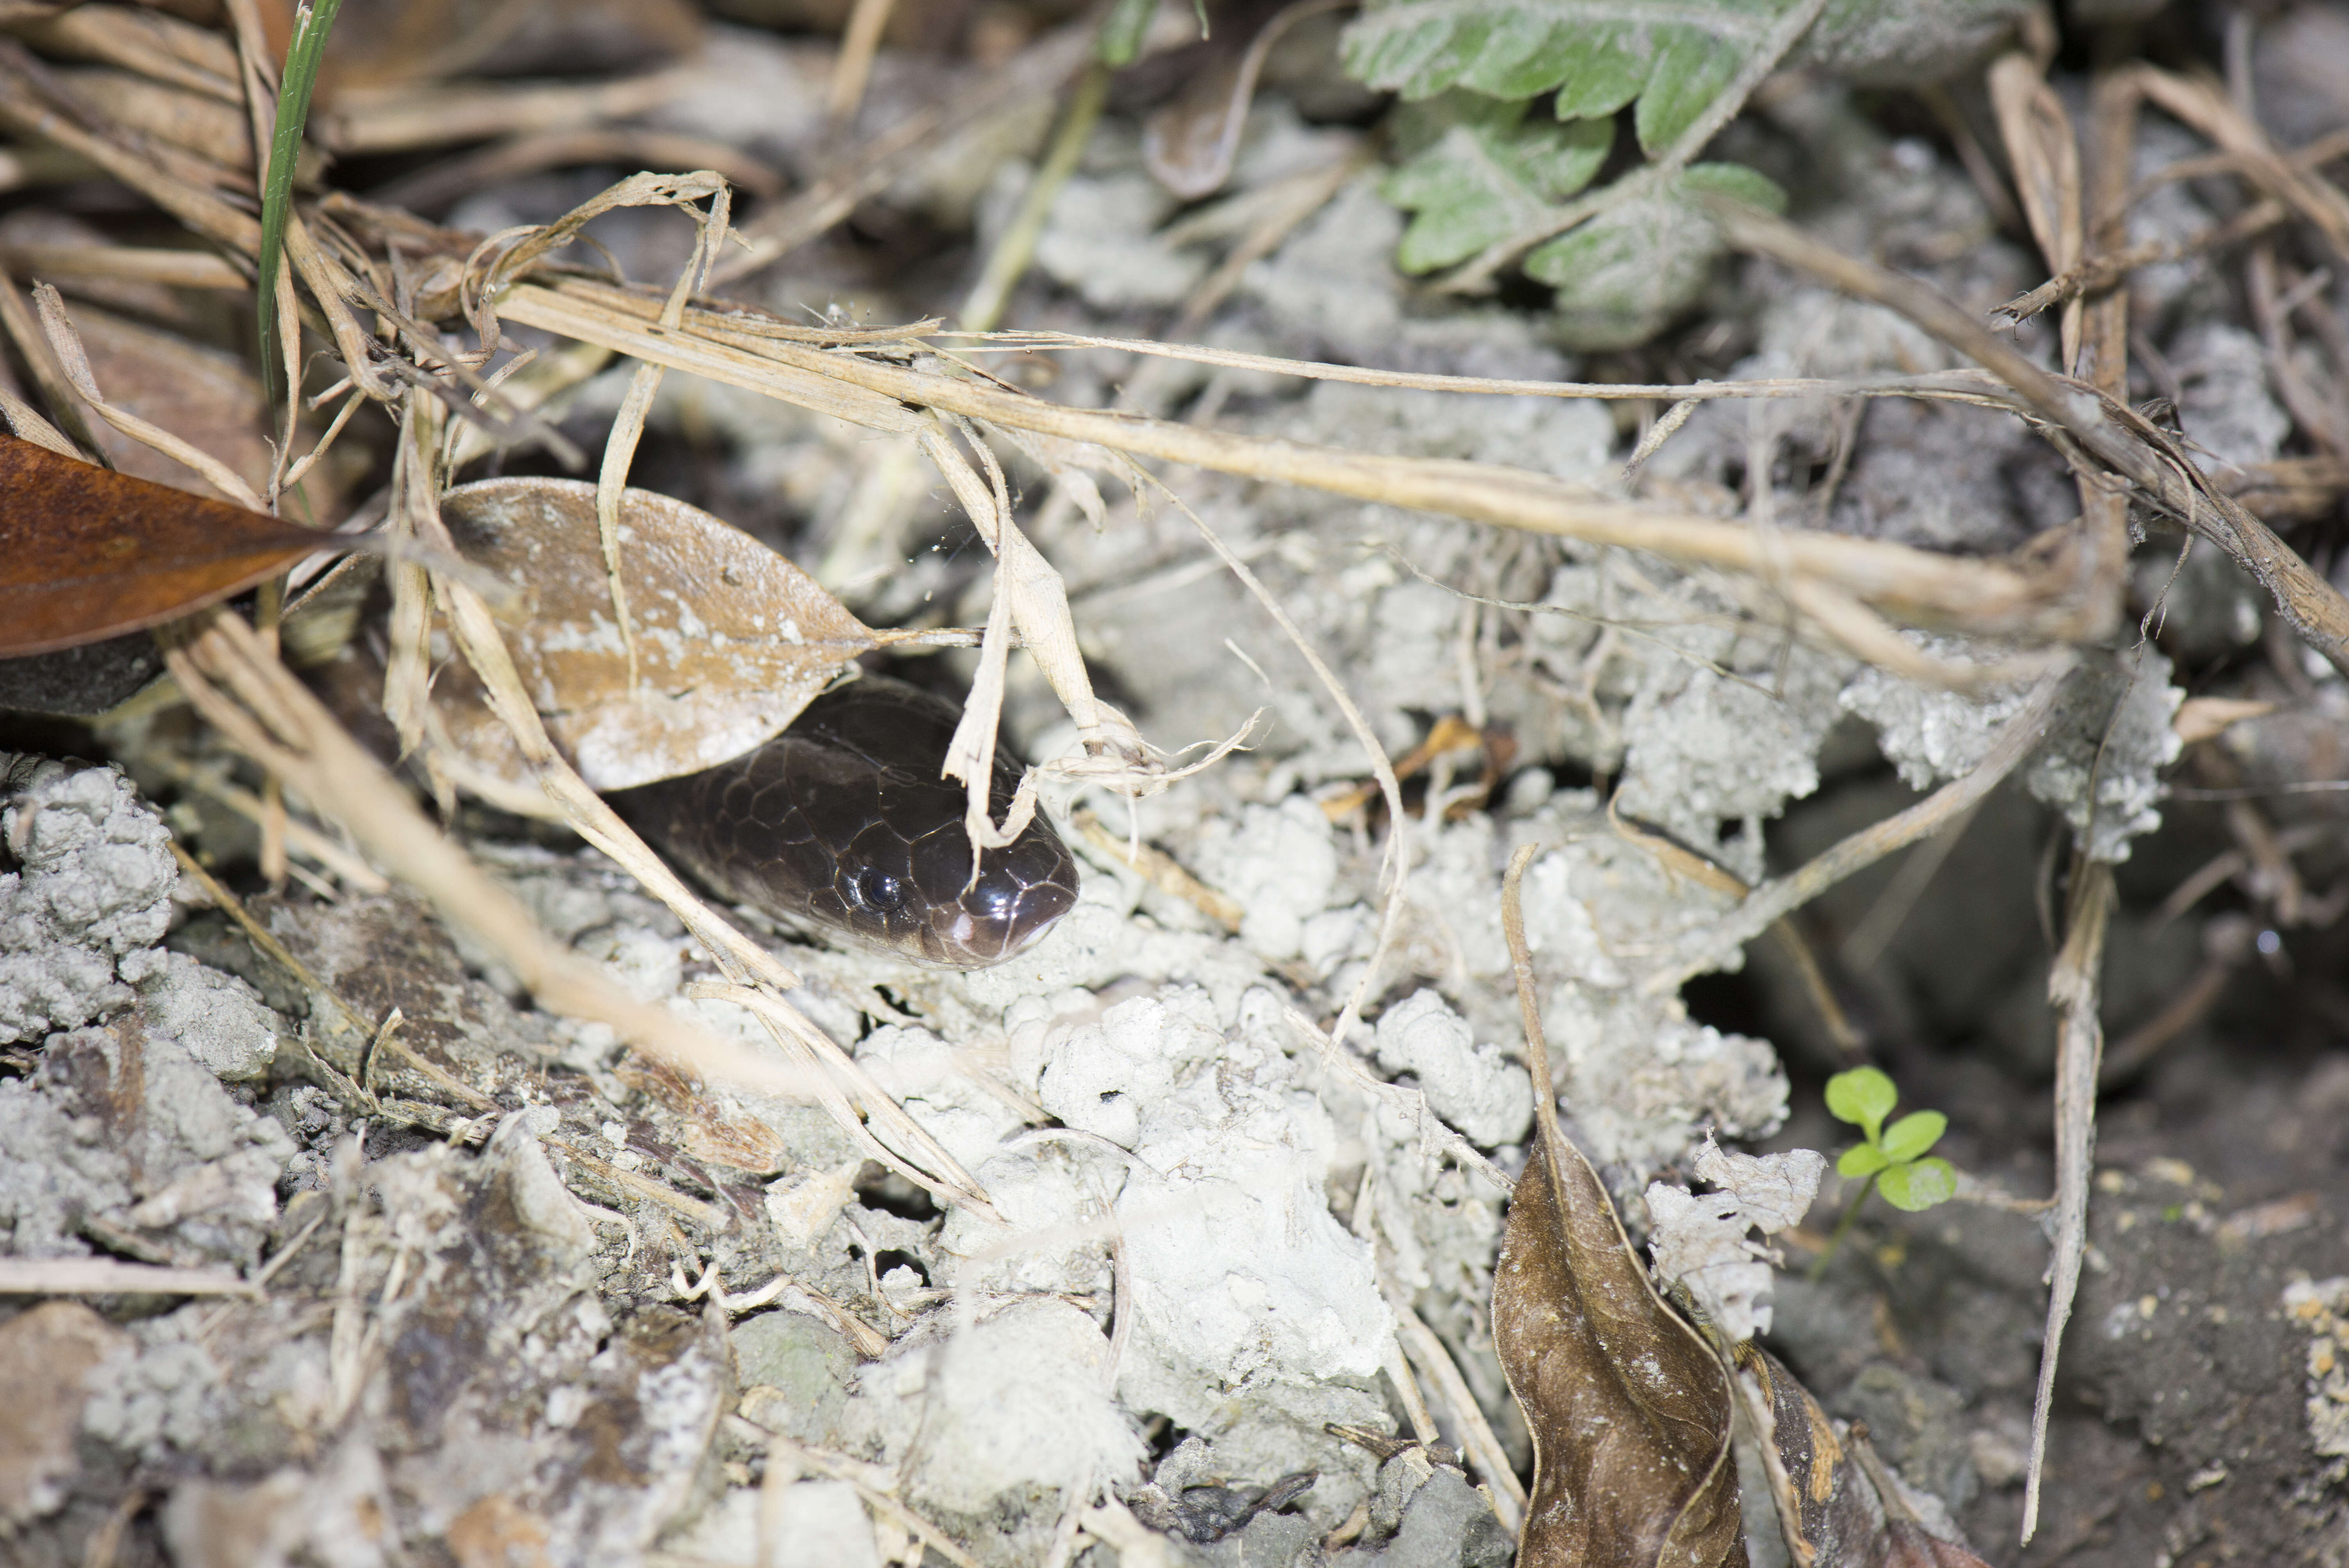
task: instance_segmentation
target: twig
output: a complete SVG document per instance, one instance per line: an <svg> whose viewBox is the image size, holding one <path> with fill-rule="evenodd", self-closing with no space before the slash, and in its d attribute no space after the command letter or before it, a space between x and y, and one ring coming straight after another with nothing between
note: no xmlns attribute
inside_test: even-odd
<svg viewBox="0 0 2349 1568"><path fill-rule="evenodd" d="M1972 807L2037 748L2076 669L2068 666L2044 676L2021 710L2011 718L1975 769L1917 804L1844 839L1792 873L1762 885L1722 920L1678 940L1672 956L1642 981L1641 991L1652 995L1669 992L1713 964L1718 955L1762 934L1772 923L1857 872L1900 848L1935 831Z"/></svg>
<svg viewBox="0 0 2349 1568"><path fill-rule="evenodd" d="M761 339L651 331L645 303L588 285L566 284L558 290L525 284L508 290L498 305L503 317L723 380L879 429L920 433L911 404L1145 456L1507 527L1644 550L1681 562L1755 572L1763 567L1761 542L1745 526L1606 499L1541 474L1489 464L1394 457L1257 438L1173 422L1071 408L930 371ZM2064 576L2053 569L2037 577L1996 562L1963 560L1876 541L1792 531L1775 542L1773 556L1790 573L1825 577L1874 607L1904 619L2036 636L2086 634L2109 624L2110 606L2076 607L2064 599Z"/></svg>
<svg viewBox="0 0 2349 1568"><path fill-rule="evenodd" d="M67 1295L139 1294L202 1295L259 1294L254 1285L229 1271L136 1264L108 1258L0 1259L0 1295Z"/></svg>
<svg viewBox="0 0 2349 1568"><path fill-rule="evenodd" d="M1381 1281L1405 1350L1435 1388L1458 1428L1465 1454L1491 1486L1502 1526L1515 1536L1523 1527L1527 1503L1526 1491L1511 1467L1506 1451L1441 1338L1418 1316L1400 1285L1383 1274Z"/></svg>
<svg viewBox="0 0 2349 1568"><path fill-rule="evenodd" d="M2056 1088L2055 1210L2049 1301L2033 1411L2021 1540L2027 1544L2035 1533L2060 1342L2075 1301L2085 1249L2093 1160L2096 1086L2103 1045L2100 1004L2104 948L2114 896L2111 867L2103 861L2075 861L2070 916L2064 944L2049 974L2049 996L2059 1019Z"/></svg>

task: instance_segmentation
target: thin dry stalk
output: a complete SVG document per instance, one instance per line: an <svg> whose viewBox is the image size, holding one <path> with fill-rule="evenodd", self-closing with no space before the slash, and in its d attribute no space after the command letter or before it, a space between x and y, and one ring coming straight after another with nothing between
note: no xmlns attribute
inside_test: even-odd
<svg viewBox="0 0 2349 1568"><path fill-rule="evenodd" d="M62 364L4 265L0 267L0 324L30 372L59 434L67 436L78 449L67 449L66 455L111 467L89 426ZM40 425L52 428L45 418Z"/></svg>
<svg viewBox="0 0 2349 1568"><path fill-rule="evenodd" d="M828 114L834 126L843 126L854 119L863 102L877 50L894 9L895 0L854 0L834 63L828 98Z"/></svg>
<svg viewBox="0 0 2349 1568"><path fill-rule="evenodd" d="M1074 409L941 373L688 325L676 335L653 329L649 303L608 287L568 282L554 289L526 283L507 289L497 308L508 319L701 374L881 430L917 431L913 407L924 407L1107 449L1502 526L1646 551L1685 564L1713 565L1757 574L1780 562L1790 577L1822 577L1880 613L1909 623L2058 640L2090 634L2109 622L2110 605L2077 605L2061 563L2034 574L1998 562L1962 560L1879 542L1806 532L1785 533L1764 561L1764 547L1745 526L1606 499L1540 474L1495 465L1358 453L1135 417Z"/></svg>
<svg viewBox="0 0 2349 1568"><path fill-rule="evenodd" d="M2229 98L2223 90L2206 80L2178 76L2149 66L2137 65L2121 73L2144 97L2206 137L2240 160L2243 173L2270 195L2284 202L2320 231L2337 257L2349 262L2349 196L2308 167L2278 152L2263 129Z"/></svg>
<svg viewBox="0 0 2349 1568"><path fill-rule="evenodd" d="M1323 1061L1358 1091L1390 1109L1412 1124L1421 1139L1427 1159L1448 1157L1464 1169L1480 1174L1502 1193L1513 1190L1515 1181L1431 1109L1423 1091L1380 1079L1348 1049L1297 1009L1289 1008L1283 1015L1293 1027L1316 1047Z"/></svg>
<svg viewBox="0 0 2349 1568"><path fill-rule="evenodd" d="M508 85L419 88L412 85L346 90L313 117L312 130L321 146L342 155L404 151L524 133L585 128L627 119L668 102L693 79L689 70L676 69L608 82L523 86Z"/></svg>
<svg viewBox="0 0 2349 1568"><path fill-rule="evenodd" d="M779 170L728 144L698 137L626 126L585 128L523 134L477 151L443 159L370 192L372 201L419 211L440 211L467 195L546 170L596 165L653 169L709 169L723 176L731 185L762 198L778 195L788 184Z"/></svg>
<svg viewBox="0 0 2349 1568"><path fill-rule="evenodd" d="M1858 871L1905 846L1936 832L1977 804L1993 787L2033 751L2044 737L2077 668L2066 666L2044 676L2020 711L2007 722L1978 767L1917 804L1844 839L1792 873L1762 885L1720 921L1678 940L1672 956L1641 981L1642 992L1663 995L1716 965L1720 957L1765 932L1773 923Z"/></svg>
<svg viewBox="0 0 2349 1568"><path fill-rule="evenodd" d="M2036 1532L2046 1442L2061 1338L2075 1302L2086 1241L2086 1222L2093 1163L2095 1096L2104 1040L2100 1014L2101 984L2106 937L2115 897L2111 867L2101 861L2076 861L2065 937L2050 973L2048 993L2058 1020L2055 1210L2049 1302L2034 1406L2021 1540L2027 1544Z"/></svg>
<svg viewBox="0 0 2349 1568"><path fill-rule="evenodd" d="M1522 1530L1527 1503L1526 1493L1509 1461L1506 1451L1442 1339L1416 1314L1401 1286L1382 1274L1381 1281L1397 1324L1399 1336L1411 1359L1433 1385L1460 1434L1465 1456L1490 1485L1495 1511L1505 1530L1514 1536Z"/></svg>
<svg viewBox="0 0 2349 1568"><path fill-rule="evenodd" d="M2230 219L2178 241L2150 241L2124 250L2090 255L2045 283L1998 308L1998 313L2018 322L2078 297L2109 288L2137 268L2182 260L2206 252L2225 248L2261 234L2282 223L2291 215L2282 203L2265 198Z"/></svg>
<svg viewBox="0 0 2349 1568"><path fill-rule="evenodd" d="M1110 68L1097 62L1086 69L1069 102L1047 155L1036 170L1016 212L996 242L960 313L964 331L991 331L999 323L1012 291L1027 271L1056 198L1073 173L1105 106L1110 79Z"/></svg>
<svg viewBox="0 0 2349 1568"><path fill-rule="evenodd" d="M2076 140L2062 101L2044 80L2042 65L2020 52L2006 55L1993 64L1987 77L1990 94L2011 166L2014 170L2030 230L2053 274L2062 275L2079 262L2085 242L2080 163ZM2066 304L2061 325L2062 365L2077 372L2082 314L2075 301Z"/></svg>
<svg viewBox="0 0 2349 1568"><path fill-rule="evenodd" d="M658 365L640 364L636 369L607 438L595 496L599 542L606 570L606 582L626 659L626 689L633 696L639 685L639 652L626 593L620 552L620 516L629 468L665 372ZM697 274L705 279L728 228L730 206L728 189L721 183L712 195L709 216L701 222L695 253L678 278L659 319L662 328L674 331L681 324L687 301L695 289Z"/></svg>
<svg viewBox="0 0 2349 1568"><path fill-rule="evenodd" d="M125 1262L110 1258L64 1258L46 1259L0 1258L0 1295L257 1295L248 1283L229 1270L175 1267Z"/></svg>

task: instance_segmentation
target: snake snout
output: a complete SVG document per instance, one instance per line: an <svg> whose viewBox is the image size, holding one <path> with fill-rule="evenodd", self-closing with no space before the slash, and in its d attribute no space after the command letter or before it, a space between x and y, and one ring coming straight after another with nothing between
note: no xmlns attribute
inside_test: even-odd
<svg viewBox="0 0 2349 1568"><path fill-rule="evenodd" d="M1073 858L1054 835L1039 824L1009 845L982 855L978 877L971 879L969 841L958 823L936 834L929 856L916 851L916 873L931 896L931 916L922 946L927 961L960 967L978 967L1002 961L1029 945L1075 903L1079 876Z"/></svg>

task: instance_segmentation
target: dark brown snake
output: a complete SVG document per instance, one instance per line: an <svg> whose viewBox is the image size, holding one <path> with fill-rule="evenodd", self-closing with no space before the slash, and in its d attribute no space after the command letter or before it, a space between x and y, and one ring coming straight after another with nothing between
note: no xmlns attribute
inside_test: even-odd
<svg viewBox="0 0 2349 1568"><path fill-rule="evenodd" d="M1076 901L1081 878L1071 854L1040 816L1011 845L985 853L974 882L963 785L939 775L959 714L951 703L903 682L866 676L817 697L781 734L738 758L696 773L606 795L622 815L686 869L719 892L790 923L843 933L863 944L928 964L968 969L1001 962L1032 942ZM999 748L990 791L992 816L1001 820L1020 779L1020 767Z"/></svg>

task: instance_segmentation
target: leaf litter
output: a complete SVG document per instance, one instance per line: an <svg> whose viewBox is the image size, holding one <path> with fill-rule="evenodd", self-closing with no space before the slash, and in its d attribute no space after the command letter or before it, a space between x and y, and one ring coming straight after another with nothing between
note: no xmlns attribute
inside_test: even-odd
<svg viewBox="0 0 2349 1568"><path fill-rule="evenodd" d="M1579 196L1593 173L1526 163L1507 112L1443 134L1496 160L1472 187L1439 164L1388 195L1443 219L1420 232L1380 199L1358 142L1299 117L1337 78L1252 49L1241 85L1200 91L1232 213L1162 228L1164 160L1122 103L1093 129L1056 190L943 174L948 127L1009 160L1033 153L1046 96L1092 40L1028 20L926 102L862 18L825 94L842 140L752 129L775 83L824 82L824 48L675 8L592 63L654 73L514 90L462 73L579 67L521 33L468 32L419 9L445 48L329 47L321 140L346 156L509 135L495 157L443 164L446 228L295 172L287 356L325 435L303 421L258 472L229 436L124 395L55 292L6 290L11 340L47 415L8 387L11 427L46 452L160 453L253 508L382 485L361 518L387 517L388 615L266 586L161 632L171 680L98 732L141 780L212 779L171 829L233 867L251 844L261 879L138 873L119 849L161 830L106 769L24 763L8 981L35 1004L0 1080L11 1180L70 1168L78 1185L13 1212L10 1255L194 1287L227 1267L268 1294L254 1302L7 1311L11 1375L69 1408L95 1456L53 1442L2 1491L10 1522L61 1549L212 1560L220 1544L556 1561L1527 1561L1599 1519L1592 1560L1963 1562L1946 1511L1993 1468L1892 1429L1879 1360L1830 1399L1750 1345L1734 1355L1679 1316L1630 1252L1613 1209L1681 1172L1720 1187L1650 1238L1665 1277L1731 1342L1764 1326L1749 1232L1793 1218L1709 1133L1768 1138L1791 1108L1772 1046L1688 1016L1689 978L1877 862L1996 812L2026 766L2077 841L2053 987L2065 1120L2044 1384L2091 1222L2104 870L2160 830L2186 665L2105 650L2125 620L2127 531L2153 521L2213 543L2336 664L2348 620L2322 573L2246 506L2340 481L2134 407L2112 295L2062 311L2028 354L1912 279L1838 255L1754 211L1770 136L1831 166L1840 99L1772 67L1850 53L1817 6L1692 24L1671 69L1617 49L1631 132L1651 161ZM1042 761L1013 819L1092 802L1101 840L1084 901L1031 955L995 971L938 975L793 944L710 907L602 807L592 789L771 734L841 665L908 619L977 644L958 767L982 780L1000 734ZM266 9L231 5L222 29L103 5L38 23L1 57L0 119L100 170L241 263L255 160L215 125L202 161L171 149L155 88L266 124ZM1978 310L2043 276L1971 230L1980 133L2005 140L2044 273L2073 273L2121 242L2109 167L2067 162L2042 57L2010 54L1988 131L1870 144L1911 193L1847 160L1840 205L1804 222L1896 237L1893 253ZM2076 470L2081 522L2032 511L2050 475L2020 478L1951 536L1874 466L1899 438L1860 439L1865 400L1989 419L2023 414ZM1578 365L1554 346L1630 344L1664 327L1734 247L1807 271L1876 311L1822 331L1816 294L1745 280L1755 356ZM2249 185L2331 240L2339 195L2220 94L2137 67L2099 82L2095 137L2126 89L2223 148ZM997 339L870 327L952 294L872 264L874 239L976 220L1022 331ZM1789 868L1764 841L1788 804L1834 783L1833 739L1856 715L1930 795ZM2209 789L2339 773L2307 716L2332 677L2288 661L2289 710L2256 686ZM1501 864L1528 888L1558 1090L1522 1094L1502 979ZM2289 353L2294 313L2326 340L2321 273L2261 295L2278 429L2323 429L2334 368ZM450 831L279 660L380 638L374 721ZM1567 287L1545 335L1483 304L1432 304L1389 261ZM123 1170L69 1153L70 1126L150 1116L168 1084L182 1141L128 1145ZM806 188L752 213L730 249L727 172L745 146ZM159 274L129 246L10 254L68 278ZM928 463L984 553L924 560ZM1571 1420L1578 1377L1614 1391L1608 1432L1655 1439L1636 1463ZM600 483L464 469L605 445ZM267 1397L250 1462L216 1467L195 1436ZM2243 866L2296 888L2292 851L2237 811ZM1135 302L1176 307L1205 345L1166 359ZM245 582L186 562L159 616ZM35 51L95 56L129 83L59 74ZM1615 88L1550 70L1594 114Z"/></svg>

